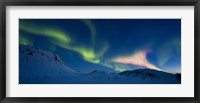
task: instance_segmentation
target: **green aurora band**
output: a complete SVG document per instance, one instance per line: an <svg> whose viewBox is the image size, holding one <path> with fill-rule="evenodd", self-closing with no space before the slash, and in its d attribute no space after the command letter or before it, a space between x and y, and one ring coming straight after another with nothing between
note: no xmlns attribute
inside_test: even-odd
<svg viewBox="0 0 200 103"><path fill-rule="evenodd" d="M19 39L19 43L23 45L28 45L33 46L33 40L30 39L22 34L20 34Z"/></svg>
<svg viewBox="0 0 200 103"><path fill-rule="evenodd" d="M80 21L84 23L89 29L92 37L92 44L95 44L95 39L97 34L96 29L94 25L91 20L85 19L81 19Z"/></svg>
<svg viewBox="0 0 200 103"><path fill-rule="evenodd" d="M20 21L19 29L20 27L20 29L31 33L37 35L45 36L55 40L58 42L67 44L71 42L71 38L69 37L67 33L61 31L61 30L46 26L33 23L28 22Z"/></svg>
<svg viewBox="0 0 200 103"><path fill-rule="evenodd" d="M170 54L174 52L171 48L175 48L175 52L180 55L181 51L180 52L181 48L180 50L181 44L181 40L179 39L174 39L169 42L165 43L162 47L158 48L156 55L156 56L158 60L159 65L162 66L166 64L170 58Z"/></svg>

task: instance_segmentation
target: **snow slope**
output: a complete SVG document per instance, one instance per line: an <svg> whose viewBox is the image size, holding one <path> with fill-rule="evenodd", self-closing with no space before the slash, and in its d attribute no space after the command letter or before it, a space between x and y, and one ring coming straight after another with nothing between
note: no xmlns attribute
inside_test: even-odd
<svg viewBox="0 0 200 103"><path fill-rule="evenodd" d="M19 69L20 81L19 79L20 84L27 83L46 83L57 82L62 78L66 78L70 77L75 74L75 71L71 69L61 60L59 56L56 55L51 52L40 49L36 47L26 46L20 46L19 49Z"/></svg>
<svg viewBox="0 0 200 103"><path fill-rule="evenodd" d="M65 64L59 56L54 54L51 52L40 49L36 47L26 46L20 46L19 49L20 62L19 73L19 83L22 84L180 84L181 82L181 74L176 74L168 73L163 71L159 71L150 69L147 68L143 69L130 70L118 73L108 73L103 71L97 70L96 71L94 67L94 71L87 73L78 73L73 70L73 69L69 68L67 64Z"/></svg>

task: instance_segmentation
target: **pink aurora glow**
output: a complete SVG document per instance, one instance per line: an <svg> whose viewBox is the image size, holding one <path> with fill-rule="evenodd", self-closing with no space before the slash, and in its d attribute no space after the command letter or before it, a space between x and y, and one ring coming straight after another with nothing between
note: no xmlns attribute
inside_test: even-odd
<svg viewBox="0 0 200 103"><path fill-rule="evenodd" d="M115 62L125 64L129 64L141 66L151 69L157 70L161 70L159 68L152 64L147 60L147 55L148 51L141 51L137 52L130 56L124 57L120 57L113 60Z"/></svg>

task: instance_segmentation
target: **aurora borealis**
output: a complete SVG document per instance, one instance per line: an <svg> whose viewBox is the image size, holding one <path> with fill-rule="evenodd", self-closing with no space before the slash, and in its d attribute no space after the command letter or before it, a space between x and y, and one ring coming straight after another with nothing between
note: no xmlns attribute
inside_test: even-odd
<svg viewBox="0 0 200 103"><path fill-rule="evenodd" d="M140 51L135 53L131 56L123 57L121 57L114 59L114 63L115 62L126 64L130 64L134 65L143 66L147 68L159 70L159 68L148 62L148 61L146 57L147 57L147 52L145 51Z"/></svg>
<svg viewBox="0 0 200 103"><path fill-rule="evenodd" d="M120 71L131 70L139 68L145 68L168 71L171 72L181 72L181 19L19 19L19 41L20 45L28 45L38 47L47 50L51 51L56 54L60 56L67 65L77 71L86 72L98 69L105 71Z"/></svg>

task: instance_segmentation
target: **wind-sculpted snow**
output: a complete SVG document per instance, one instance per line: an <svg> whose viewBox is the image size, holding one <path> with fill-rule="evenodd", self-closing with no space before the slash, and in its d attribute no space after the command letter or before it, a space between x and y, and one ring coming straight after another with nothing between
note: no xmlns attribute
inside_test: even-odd
<svg viewBox="0 0 200 103"><path fill-rule="evenodd" d="M40 49L36 47L26 46L20 46L19 49L19 81L20 84L180 84L181 82L181 74L175 73L169 73L162 71L154 70L146 68L147 69L142 69L130 70L117 73L108 73L104 71L96 70L92 71L88 73L82 73L76 72L71 68L69 68L70 66L63 62L63 61L59 56L54 54L51 52Z"/></svg>

